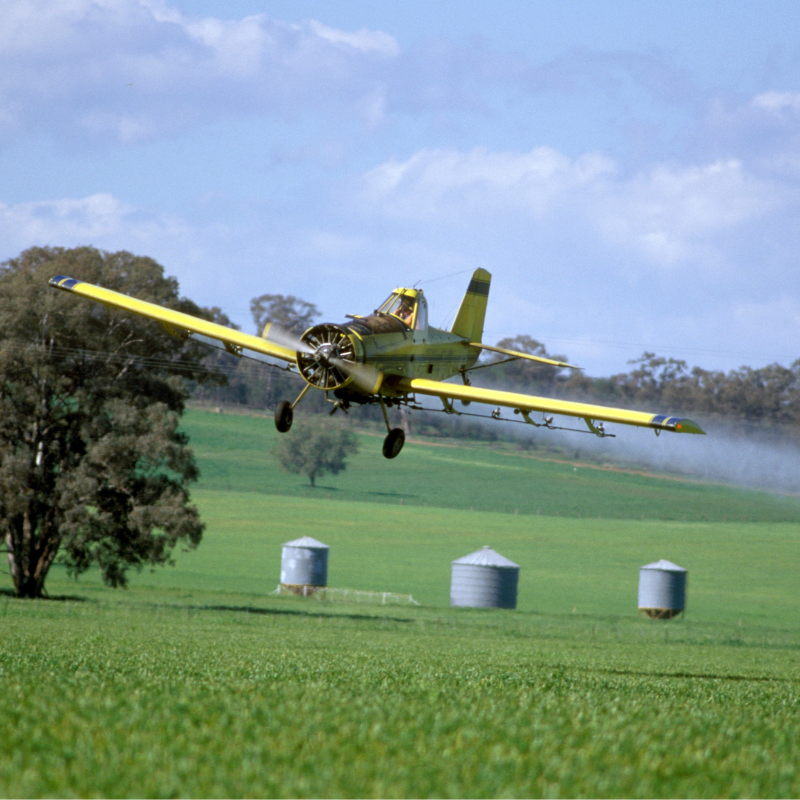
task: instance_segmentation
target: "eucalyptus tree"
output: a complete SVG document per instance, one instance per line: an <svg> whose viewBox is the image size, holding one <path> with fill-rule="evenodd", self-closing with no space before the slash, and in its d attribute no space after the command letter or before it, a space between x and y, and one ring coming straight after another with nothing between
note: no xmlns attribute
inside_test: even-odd
<svg viewBox="0 0 800 800"><path fill-rule="evenodd" d="M200 366L203 346L176 337L151 322L58 292L48 286L49 277L60 274L90 281L186 312L204 315L203 310L178 295L178 285L154 260L124 252L108 253L88 248L33 248L0 265L0 526L15 592L24 598L41 596L48 571L58 555L74 576L97 564L105 581L112 586L125 585L127 569L167 563L176 544L198 545L204 527L189 497L188 485L199 476L195 461L179 423L186 397L186 380L201 382L215 378Z"/></svg>

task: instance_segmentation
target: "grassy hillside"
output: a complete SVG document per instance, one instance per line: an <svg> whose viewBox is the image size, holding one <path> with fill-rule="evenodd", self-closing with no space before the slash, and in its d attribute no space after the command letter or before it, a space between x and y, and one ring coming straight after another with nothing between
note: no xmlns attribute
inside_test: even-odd
<svg viewBox="0 0 800 800"><path fill-rule="evenodd" d="M643 474L555 460L482 444L410 440L399 457L389 462L380 454L381 435L361 434L361 451L349 460L346 472L319 478L316 490L311 491L306 478L281 472L271 452L279 437L270 418L234 415L192 410L186 414L183 426L189 435L202 471L199 489L248 491L285 496L314 496L332 499L549 516L683 521L800 522L800 498L775 495L661 475Z"/></svg>

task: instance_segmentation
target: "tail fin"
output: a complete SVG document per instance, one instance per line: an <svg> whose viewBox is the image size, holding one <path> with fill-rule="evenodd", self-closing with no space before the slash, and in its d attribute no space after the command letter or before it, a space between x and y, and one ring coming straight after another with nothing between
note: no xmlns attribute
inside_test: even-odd
<svg viewBox="0 0 800 800"><path fill-rule="evenodd" d="M479 268L474 272L466 293L463 299L451 331L454 334L465 337L469 342L480 342L482 337L484 321L488 299L491 275L488 271Z"/></svg>

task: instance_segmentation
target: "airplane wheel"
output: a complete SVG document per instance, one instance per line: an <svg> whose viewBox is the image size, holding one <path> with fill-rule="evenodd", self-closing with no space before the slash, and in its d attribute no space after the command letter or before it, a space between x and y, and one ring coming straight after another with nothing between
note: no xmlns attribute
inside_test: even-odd
<svg viewBox="0 0 800 800"><path fill-rule="evenodd" d="M403 447L405 439L405 432L400 428L395 428L390 431L384 441L382 450L384 456L388 459L395 458L401 451Z"/></svg>
<svg viewBox="0 0 800 800"><path fill-rule="evenodd" d="M275 424L278 431L282 433L287 432L291 427L293 419L293 410L289 401L281 401L278 405L275 412Z"/></svg>

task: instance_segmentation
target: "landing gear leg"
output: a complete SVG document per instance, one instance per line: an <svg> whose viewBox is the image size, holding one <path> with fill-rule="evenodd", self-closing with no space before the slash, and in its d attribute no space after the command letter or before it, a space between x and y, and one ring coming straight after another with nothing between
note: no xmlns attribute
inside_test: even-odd
<svg viewBox="0 0 800 800"><path fill-rule="evenodd" d="M469 379L466 374L466 372L463 368L460 373L463 380L464 386L471 386L471 383ZM469 400L461 400L462 406L468 406L472 402Z"/></svg>
<svg viewBox="0 0 800 800"><path fill-rule="evenodd" d="M276 428L279 432L284 433L290 429L293 421L293 413L294 409L312 385L307 383L295 401L291 403L288 401L281 401L276 408L275 415L275 422Z"/></svg>
<svg viewBox="0 0 800 800"><path fill-rule="evenodd" d="M402 450L405 440L405 433L402 428L397 428L391 429L385 405L382 399L379 398L380 403L386 425L387 426L388 434L383 443L382 451L384 456L388 459L395 458Z"/></svg>

